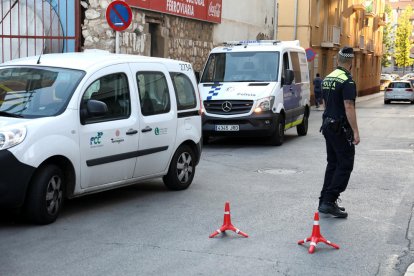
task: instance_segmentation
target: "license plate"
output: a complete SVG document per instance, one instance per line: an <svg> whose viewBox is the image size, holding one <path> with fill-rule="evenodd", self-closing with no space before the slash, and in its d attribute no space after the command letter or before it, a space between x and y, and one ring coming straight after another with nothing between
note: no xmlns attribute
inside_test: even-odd
<svg viewBox="0 0 414 276"><path fill-rule="evenodd" d="M239 125L216 125L215 128L216 131L239 131Z"/></svg>

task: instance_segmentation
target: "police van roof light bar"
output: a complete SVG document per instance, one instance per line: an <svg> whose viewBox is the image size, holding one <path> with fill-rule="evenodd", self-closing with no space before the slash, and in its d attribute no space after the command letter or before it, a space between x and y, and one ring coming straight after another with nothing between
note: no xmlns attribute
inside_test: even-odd
<svg viewBox="0 0 414 276"><path fill-rule="evenodd" d="M289 46L300 46L300 41L298 40L289 41L271 40L243 40L241 41L231 41L223 42L223 46L244 46L246 47L248 45L272 45L283 44Z"/></svg>
<svg viewBox="0 0 414 276"><path fill-rule="evenodd" d="M233 46L250 45L275 45L279 43L281 43L281 41L277 40L244 40L240 41L229 41L223 42L223 45L228 46Z"/></svg>

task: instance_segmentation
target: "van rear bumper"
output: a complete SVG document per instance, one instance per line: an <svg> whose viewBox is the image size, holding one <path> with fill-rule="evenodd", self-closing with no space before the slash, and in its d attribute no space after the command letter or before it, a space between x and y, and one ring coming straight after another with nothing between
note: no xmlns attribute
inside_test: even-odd
<svg viewBox="0 0 414 276"><path fill-rule="evenodd" d="M221 118L203 115L202 120L202 128L204 136L229 136L258 137L271 136L275 130L275 125L279 114L275 114L269 111L264 113L258 114L254 113L248 116L239 117L235 118ZM239 126L239 131L217 131L216 128L217 125L235 125Z"/></svg>
<svg viewBox="0 0 414 276"><path fill-rule="evenodd" d="M0 150L0 162L1 166L0 181L0 207L5 208L14 208L19 207L23 205L26 192L29 182L35 170L35 168L20 162L10 151L6 150Z"/></svg>

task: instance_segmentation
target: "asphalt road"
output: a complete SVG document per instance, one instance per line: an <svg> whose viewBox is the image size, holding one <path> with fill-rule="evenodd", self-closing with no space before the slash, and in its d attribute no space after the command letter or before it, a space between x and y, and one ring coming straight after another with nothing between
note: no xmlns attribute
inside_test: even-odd
<svg viewBox="0 0 414 276"><path fill-rule="evenodd" d="M320 243L314 254L308 254L309 243L299 247L297 241L310 236L324 174L326 156L323 137L319 132L321 111L311 111L308 136L298 137L295 129L287 130L285 143L280 147L266 145L259 139L216 139L206 146L193 183L187 191L168 192L159 179L120 189L68 201L58 221L48 226L34 226L3 212L0 219L0 275L203 275L403 275L409 264L414 263L414 209L414 105L403 103L384 105L381 93L373 97L360 98L357 104L361 138L361 144L357 146L355 166L348 188L342 195L342 203L349 213L348 219L337 219L321 216L320 227L322 235L341 246L339 251ZM223 224L224 203L230 201L232 223L248 234L250 238L244 238L232 232L221 234L211 240L207 237Z"/></svg>

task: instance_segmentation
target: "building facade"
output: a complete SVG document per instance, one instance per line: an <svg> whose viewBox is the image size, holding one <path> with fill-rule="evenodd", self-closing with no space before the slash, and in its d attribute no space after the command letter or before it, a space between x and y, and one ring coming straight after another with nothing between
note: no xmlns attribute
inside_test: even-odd
<svg viewBox="0 0 414 276"><path fill-rule="evenodd" d="M264 39L274 39L277 12L276 14L276 0L262 0L258 1L244 0L223 0L222 19L221 24L214 25L213 34L213 42L215 46L225 41L245 40Z"/></svg>
<svg viewBox="0 0 414 276"><path fill-rule="evenodd" d="M196 71L201 71L211 49L224 41L240 39L271 39L274 35L274 15L275 5L273 0L256 1L242 0L165 0L161 1L141 0L125 0L132 8L133 20L129 28L120 33L119 52L122 53L171 58L190 62ZM116 32L111 29L105 17L105 12L111 0L89 0L88 2L82 1L85 17L82 27L83 49L101 49L115 52L115 44ZM198 11L203 11L207 13L211 20L196 15Z"/></svg>
<svg viewBox="0 0 414 276"><path fill-rule="evenodd" d="M381 68L381 59L383 48L382 41L383 37L382 30L385 24L384 17L385 0L379 0L363 1L359 0L297 0L293 1L279 1L278 6L279 12L278 19L277 40L288 40L299 39L303 48L311 48L316 54L314 59L309 62L310 75L314 77L318 72L323 77L330 73L336 66L337 54L341 47L346 46L354 47L355 56L352 73L357 84L358 96L374 93L379 91Z"/></svg>

